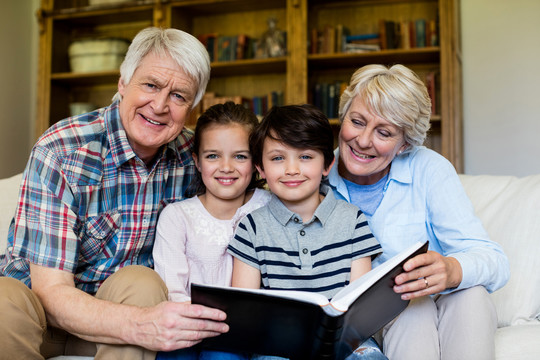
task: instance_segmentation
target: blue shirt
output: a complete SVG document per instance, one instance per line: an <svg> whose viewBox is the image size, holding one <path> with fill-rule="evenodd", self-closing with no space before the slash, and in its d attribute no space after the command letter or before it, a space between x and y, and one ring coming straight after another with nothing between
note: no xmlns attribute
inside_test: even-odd
<svg viewBox="0 0 540 360"><path fill-rule="evenodd" d="M76 286L85 292L94 293L106 278L122 267L132 264L153 266L152 252L158 215L166 204L181 200L185 190L195 170L191 154L192 132L184 129L176 139L162 148L152 168L148 169L132 150L121 122L117 102L111 106L58 122L43 134L34 147L24 173L16 213L10 227L6 256L0 263L0 274L16 278L30 286L29 262L73 273Z"/></svg>
<svg viewBox="0 0 540 360"><path fill-rule="evenodd" d="M360 185L344 179L345 184L346 184L351 203L353 203L362 208L362 211L367 215L371 215L375 212L383 198L383 189L386 184L389 175L387 174L374 184L366 185Z"/></svg>
<svg viewBox="0 0 540 360"><path fill-rule="evenodd" d="M503 286L509 279L509 262L500 245L490 240L488 235L477 216L452 164L439 154L424 147L416 147L409 152L397 157L392 161L388 179L383 189L383 199L373 215L366 215L371 230L383 249L383 253L373 261L374 268L414 242L429 240L429 249L438 252L444 256L451 256L457 259L462 267L463 277L459 286L446 292L482 285L491 293ZM338 197L350 201L345 183L338 173L339 150L336 150L336 161L327 179Z"/></svg>

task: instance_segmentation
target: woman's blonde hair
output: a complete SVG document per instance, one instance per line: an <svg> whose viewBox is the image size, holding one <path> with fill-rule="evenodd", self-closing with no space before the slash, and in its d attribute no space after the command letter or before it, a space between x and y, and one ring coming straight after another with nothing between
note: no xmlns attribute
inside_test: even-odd
<svg viewBox="0 0 540 360"><path fill-rule="evenodd" d="M340 98L339 111L339 118L342 123L352 101L355 96L359 96L366 107L374 114L390 122L403 131L406 142L412 147L422 145L430 128L431 102L425 85L413 71L402 65L396 65L389 67L381 65L368 65L358 69L352 76L349 85Z"/></svg>

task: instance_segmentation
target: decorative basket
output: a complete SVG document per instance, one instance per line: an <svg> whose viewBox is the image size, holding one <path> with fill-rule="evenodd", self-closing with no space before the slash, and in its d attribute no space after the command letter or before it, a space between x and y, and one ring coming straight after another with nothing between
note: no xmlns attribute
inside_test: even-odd
<svg viewBox="0 0 540 360"><path fill-rule="evenodd" d="M130 42L124 39L110 38L102 39L89 39L74 41L69 47L68 52L70 60L71 72L92 72L118 70L128 49Z"/></svg>

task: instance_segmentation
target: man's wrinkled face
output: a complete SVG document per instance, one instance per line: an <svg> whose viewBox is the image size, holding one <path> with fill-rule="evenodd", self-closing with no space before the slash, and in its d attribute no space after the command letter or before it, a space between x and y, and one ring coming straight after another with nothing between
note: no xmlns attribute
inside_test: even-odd
<svg viewBox="0 0 540 360"><path fill-rule="evenodd" d="M169 56L160 56L150 53L143 58L128 84L124 84L121 78L118 85L119 92L122 96L122 100L119 105L121 120L131 146L135 153L146 163L151 162L160 147L174 140L180 133L192 109L197 90L197 83Z"/></svg>

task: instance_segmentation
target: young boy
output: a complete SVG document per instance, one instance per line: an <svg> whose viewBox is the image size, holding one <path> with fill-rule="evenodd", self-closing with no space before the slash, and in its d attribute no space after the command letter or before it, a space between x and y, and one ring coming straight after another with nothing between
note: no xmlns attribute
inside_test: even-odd
<svg viewBox="0 0 540 360"><path fill-rule="evenodd" d="M370 231L365 216L357 207L342 200L337 200L328 186L321 184L323 177L327 175L334 161L333 146L333 132L328 120L320 110L310 105L273 107L250 137L250 143L253 162L260 174L266 181L273 195L267 206L258 209L247 215L238 226L234 238L227 249L234 257L232 286L248 288L260 288L273 289L301 290L322 293L330 299L342 288L371 269L371 258L382 251L379 244ZM366 356L362 356L359 348L350 358L377 359L386 359L372 339L360 346Z"/></svg>

